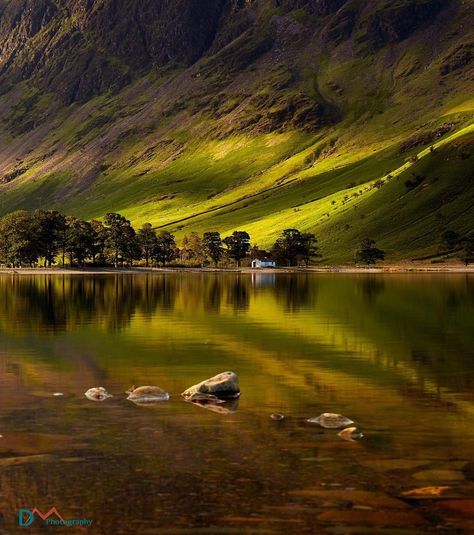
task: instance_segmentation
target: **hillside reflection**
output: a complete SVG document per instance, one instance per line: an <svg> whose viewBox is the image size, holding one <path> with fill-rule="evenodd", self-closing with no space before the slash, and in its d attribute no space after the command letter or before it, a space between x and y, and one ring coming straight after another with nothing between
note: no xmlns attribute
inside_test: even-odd
<svg viewBox="0 0 474 535"><path fill-rule="evenodd" d="M347 501L330 497L340 489L356 489L382 501L420 483L419 477L450 473L458 483L448 482L456 498L474 492L474 485L459 468L471 462L474 433L474 288L472 276L285 274L156 273L147 275L57 276L0 276L0 482L0 508L7 512L4 528L14 533L17 509L35 505L46 510L53 504L68 518L77 515L94 518L96 533L166 532L208 530L224 533L230 524L240 533L254 526L256 513L261 530L287 533L324 532L329 524L327 502L339 516L341 507L348 513ZM242 396L224 405L199 405L184 402L179 393L194 383L229 368L239 374ZM356 443L343 442L337 434L308 424L305 419L323 412L339 412L353 418L367 437ZM126 400L124 393L133 383L159 385L172 395L169 401L157 406L140 407ZM84 391L101 384L114 396L100 404L85 399ZM443 514L431 509L427 517L430 529L443 522ZM383 522L391 522L391 509L380 511ZM284 413L284 421L270 420L271 413ZM423 486L445 483L426 479Z"/></svg>

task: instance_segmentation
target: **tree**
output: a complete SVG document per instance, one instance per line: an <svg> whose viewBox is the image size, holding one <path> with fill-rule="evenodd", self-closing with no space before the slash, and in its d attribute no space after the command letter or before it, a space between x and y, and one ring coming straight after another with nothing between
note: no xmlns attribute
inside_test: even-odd
<svg viewBox="0 0 474 535"><path fill-rule="evenodd" d="M93 220L90 222L92 227L94 237L94 241L91 248L91 255L93 263L95 264L99 261L103 263L105 260L105 249L108 236L108 232L106 228L101 221Z"/></svg>
<svg viewBox="0 0 474 535"><path fill-rule="evenodd" d="M319 252L319 246L316 245L318 241L317 237L312 233L301 233L301 251L300 255L304 262L306 266L308 266L312 258L319 257L323 256Z"/></svg>
<svg viewBox="0 0 474 535"><path fill-rule="evenodd" d="M223 255L223 250L221 237L219 232L207 232L204 233L202 242L204 254L212 259L214 263L215 267L217 267L218 263L221 259Z"/></svg>
<svg viewBox="0 0 474 535"><path fill-rule="evenodd" d="M251 246L250 253L249 253L251 258L253 259L257 259L261 260L266 259L271 257L271 252L263 249L260 249L257 244L255 244Z"/></svg>
<svg viewBox="0 0 474 535"><path fill-rule="evenodd" d="M139 245L140 245L142 257L145 259L146 267L150 266L149 265L149 261L152 257L154 249L156 248L157 242L157 235L155 231L150 223L145 223L139 231L137 236Z"/></svg>
<svg viewBox="0 0 474 535"><path fill-rule="evenodd" d="M67 227L65 245L65 249L71 256L71 266L73 263L73 259L75 258L79 267L83 266L85 260L93 255L93 248L95 240L95 234L93 226L88 222L79 219L74 217L69 217L67 220Z"/></svg>
<svg viewBox="0 0 474 535"><path fill-rule="evenodd" d="M277 239L272 248L272 256L280 263L284 263L290 266L297 265L298 256L308 258L308 256L311 252L311 248L314 247L314 241L315 238L313 234L314 239L310 239L309 234L306 236L296 229L285 229L280 237Z"/></svg>
<svg viewBox="0 0 474 535"><path fill-rule="evenodd" d="M454 249L459 243L461 237L458 233L452 230L448 229L443 232L441 236L443 246L447 248L449 250Z"/></svg>
<svg viewBox="0 0 474 535"><path fill-rule="evenodd" d="M356 251L355 258L356 262L362 262L368 264L375 264L378 260L383 261L385 258L385 252L375 247L375 241L371 239L367 238L363 240L362 239L359 250Z"/></svg>
<svg viewBox="0 0 474 535"><path fill-rule="evenodd" d="M237 262L237 266L240 268L241 260L247 256L250 250L250 237L248 233L244 231L234 231L232 235L225 238L223 241L227 248L228 255L232 258Z"/></svg>
<svg viewBox="0 0 474 535"><path fill-rule="evenodd" d="M134 260L138 260L142 257L142 253L140 244L136 233L134 229L131 225L126 225L123 230L123 244L121 249L122 263L124 259L128 266L132 266Z"/></svg>
<svg viewBox="0 0 474 535"><path fill-rule="evenodd" d="M38 255L44 259L44 265L50 266L53 264L61 243L62 237L66 227L66 221L65 216L57 211L39 209L35 212L33 217L34 223L34 233L37 246Z"/></svg>
<svg viewBox="0 0 474 535"><path fill-rule="evenodd" d="M0 262L8 266L15 267L20 266L24 264L31 265L36 263L38 258L36 246L34 239L33 217L25 211L16 211L6 215L0 219Z"/></svg>
<svg viewBox="0 0 474 535"><path fill-rule="evenodd" d="M131 234L130 229L132 228L130 222L123 215L116 213L107 213L105 217L104 222L107 232L106 246L110 249L114 260L114 266L118 267L120 257L123 263L123 258L127 256L127 249L128 245L127 240Z"/></svg>
<svg viewBox="0 0 474 535"><path fill-rule="evenodd" d="M158 234L156 244L153 255L156 261L164 266L165 264L170 262L178 258L179 252L173 235L167 231L163 231Z"/></svg>
<svg viewBox="0 0 474 535"><path fill-rule="evenodd" d="M203 245L201 237L195 232L191 232L189 236L185 235L182 241L182 245L180 250L181 258L184 262L193 262L202 265L205 259L205 256L203 252Z"/></svg>
<svg viewBox="0 0 474 535"><path fill-rule="evenodd" d="M465 238L460 242L462 246L459 257L466 266L470 263L474 261L474 236L470 236Z"/></svg>

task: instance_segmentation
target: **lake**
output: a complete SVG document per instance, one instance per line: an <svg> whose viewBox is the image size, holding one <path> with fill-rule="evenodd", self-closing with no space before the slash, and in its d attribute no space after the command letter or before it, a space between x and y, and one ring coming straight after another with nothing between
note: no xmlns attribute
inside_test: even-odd
<svg viewBox="0 0 474 535"><path fill-rule="evenodd" d="M0 276L0 423L1 533L52 531L37 514L31 528L19 528L18 511L38 509L44 514L54 506L64 520L92 519L92 526L70 526L68 533L120 534L361 533L385 534L470 533L474 526L474 276L462 274L320 274L154 273L140 275ZM233 370L240 378L241 396L237 401L220 406L219 412L184 401L179 394L191 385L225 370ZM365 437L351 443L307 420L324 412L340 413L352 419ZM168 401L143 407L126 400L124 392L132 385L158 385L172 396ZM114 396L101 403L88 400L83 393L93 386L103 386ZM270 418L272 412L286 415L280 422Z"/></svg>

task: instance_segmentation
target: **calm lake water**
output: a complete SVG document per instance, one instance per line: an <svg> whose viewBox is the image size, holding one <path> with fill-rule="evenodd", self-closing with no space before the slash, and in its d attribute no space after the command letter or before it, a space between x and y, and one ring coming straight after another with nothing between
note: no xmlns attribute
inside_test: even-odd
<svg viewBox="0 0 474 535"><path fill-rule="evenodd" d="M38 508L44 513L55 506L64 519L92 519L92 527L71 527L66 532L103 534L260 533L383 534L474 533L474 277L461 274L348 275L344 274L152 274L146 275L56 276L0 276L0 533L43 533L65 528L45 527L38 517L30 528L18 527L18 510ZM239 374L242 395L221 414L183 401L179 393L194 383L227 369ZM350 417L365 436L361 441L345 442L334 432L305 421L324 412L337 412ZM170 401L144 407L126 400L123 392L132 385L158 385L171 394ZM103 402L88 401L82 394L92 386L103 386L115 396ZM269 414L277 412L287 416L283 421L272 421Z"/></svg>

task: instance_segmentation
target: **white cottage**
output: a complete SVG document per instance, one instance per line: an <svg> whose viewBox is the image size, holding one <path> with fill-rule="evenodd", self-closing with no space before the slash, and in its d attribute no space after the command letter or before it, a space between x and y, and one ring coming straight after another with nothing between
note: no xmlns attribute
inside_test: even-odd
<svg viewBox="0 0 474 535"><path fill-rule="evenodd" d="M273 260L265 258L266 259L253 259L251 264L252 268L272 268L276 267L276 262Z"/></svg>

